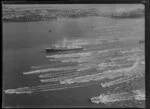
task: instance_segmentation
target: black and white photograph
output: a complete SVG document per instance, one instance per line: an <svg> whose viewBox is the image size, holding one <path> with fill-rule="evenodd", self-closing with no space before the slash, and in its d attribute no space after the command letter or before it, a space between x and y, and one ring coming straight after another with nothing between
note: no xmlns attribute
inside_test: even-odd
<svg viewBox="0 0 150 109"><path fill-rule="evenodd" d="M2 106L6 108L49 108L66 107L111 108L121 107L119 108L134 107L145 108L145 6L142 4L8 4L2 3L2 38L3 54L2 61L3 65L2 78Z"/></svg>

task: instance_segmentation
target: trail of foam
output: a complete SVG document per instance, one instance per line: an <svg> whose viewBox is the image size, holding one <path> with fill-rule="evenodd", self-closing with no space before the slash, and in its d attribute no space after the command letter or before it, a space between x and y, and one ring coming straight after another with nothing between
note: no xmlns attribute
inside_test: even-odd
<svg viewBox="0 0 150 109"><path fill-rule="evenodd" d="M87 82L94 81L98 81L102 80L106 78L112 78L110 79L124 75L124 72L120 72L112 73L112 71L107 71L103 73L98 73L94 74L81 76L73 78L66 79L62 81L60 81L60 84L67 84L78 83Z"/></svg>
<svg viewBox="0 0 150 109"><path fill-rule="evenodd" d="M66 71L70 70L81 69L83 67L87 67L86 63L85 66L83 63L82 65L69 67L63 67L53 68L41 69L27 72L23 72L24 75L31 74L36 74L49 72L60 71ZM90 65L92 65L91 63Z"/></svg>
<svg viewBox="0 0 150 109"><path fill-rule="evenodd" d="M39 78L45 78L52 77L52 74L50 72L49 74L39 75Z"/></svg>
<svg viewBox="0 0 150 109"><path fill-rule="evenodd" d="M96 56L96 54L94 55L93 56L92 55L87 57L80 57L75 59L72 59L72 58L71 59L60 59L62 63L63 62L63 63L68 63L68 62L77 62L77 63L83 63L83 62L93 62L94 63L95 62L95 63L100 61L97 60L97 58L101 58L100 55L98 55ZM128 58L128 60L131 60L132 59L133 60L133 58L132 58L133 56L131 57L131 56L124 56L124 57L120 57L120 59L122 59L122 60ZM119 57L115 59L113 58L110 59L111 61L119 60ZM112 54L111 54L112 55ZM130 57L130 58L129 58Z"/></svg>
<svg viewBox="0 0 150 109"><path fill-rule="evenodd" d="M77 59L63 59L60 61L64 63L73 62L79 62L77 63L87 62L93 59L86 57L83 58L81 57Z"/></svg>
<svg viewBox="0 0 150 109"><path fill-rule="evenodd" d="M106 83L103 84L102 82L101 85L102 87L106 87L117 84L130 81L131 80L133 80L133 78L126 77L124 78L120 78L116 80Z"/></svg>
<svg viewBox="0 0 150 109"><path fill-rule="evenodd" d="M75 73L76 69L75 71L70 71L58 72L54 72L56 73L52 72L48 73L39 75L39 78L43 78L54 77L58 77L70 75Z"/></svg>
<svg viewBox="0 0 150 109"><path fill-rule="evenodd" d="M58 80L58 78L52 78L50 79L45 79L39 80L42 82L57 82Z"/></svg>
<svg viewBox="0 0 150 109"><path fill-rule="evenodd" d="M58 68L50 68L37 70L27 72L23 72L24 75L29 74L35 74L49 72L58 71L71 70L75 69L75 67L60 67Z"/></svg>
<svg viewBox="0 0 150 109"><path fill-rule="evenodd" d="M85 39L81 39L71 40L70 41L68 40L69 43L73 43L73 45L79 46L86 45L90 45L103 44L104 41L106 40L107 41L114 42L119 40L120 39L112 38L107 38L107 39L102 38L98 38L96 39L87 39L89 40Z"/></svg>
<svg viewBox="0 0 150 109"><path fill-rule="evenodd" d="M56 87L52 87L52 85L45 85L33 87L26 87L14 89L8 89L4 91L5 93L10 94L22 94L27 93L27 94L35 92L45 91L60 90L64 89L73 88L81 87L94 84L97 84L97 82L91 82L93 83L80 84L66 85L62 86L61 84L61 86L57 85L54 86Z"/></svg>
<svg viewBox="0 0 150 109"><path fill-rule="evenodd" d="M76 84L66 85L63 87L51 88L47 88L43 90L40 91L45 91L58 90L64 89L73 88L82 87L95 84L99 84L96 82L90 82L92 83L80 84Z"/></svg>
<svg viewBox="0 0 150 109"><path fill-rule="evenodd" d="M109 70L102 73L100 73L89 75L82 76L74 78L67 79L63 81L61 81L61 84L70 84L74 83L85 82L96 81L101 80L105 78L113 78L121 76L125 76L129 77L133 76L132 77L136 74L137 76L135 77L138 77L138 74L136 72L138 71L137 66L138 68L138 62L135 62L134 65L129 68L128 66L128 68L124 68L116 70ZM111 84L115 84L125 81L129 80L127 79L125 79L121 80L123 79L118 79L118 80L111 82L107 84L106 85L106 86ZM141 72L138 73L141 75Z"/></svg>
<svg viewBox="0 0 150 109"><path fill-rule="evenodd" d="M79 64L78 66L74 67L66 67L52 68L37 70L28 72L24 72L24 74L35 74L48 72L53 71L67 71L75 69L78 73L74 75L66 76L63 78L60 76L57 77L59 78L56 78L60 83L52 85L39 86L35 87L26 87L14 89L11 89L5 90L5 93L14 93L18 94L25 93L30 93L38 91L51 90L57 90L61 89L70 88L72 84L74 87L78 87L81 83L84 85L99 81L105 79L113 79L118 77L125 76L124 78L119 79L106 83L105 82L105 86L109 86L111 85L120 83L124 81L129 81L127 80L131 78L138 77L141 73L141 67L139 67L141 59L142 58L137 55L135 55L132 57L135 62L131 67L123 68L115 70L109 70L102 72L97 73L93 73L89 74L89 73L82 74L82 71L89 70L96 67L104 67L113 66L114 64L114 62L108 64L108 63L103 64L105 63L97 64L96 62L94 63L87 63ZM53 79L46 79L40 80L43 82L52 82L56 80L52 78ZM138 74L137 75L137 76L134 75ZM76 84L76 86L73 85ZM123 52L126 53L128 52ZM119 64L118 62L117 64Z"/></svg>
<svg viewBox="0 0 150 109"><path fill-rule="evenodd" d="M91 52L84 52L82 53L73 53L67 54L55 55L45 56L48 58L62 58L73 57L77 57L81 56L79 57L83 56L87 56L91 55Z"/></svg>
<svg viewBox="0 0 150 109"><path fill-rule="evenodd" d="M76 80L75 81L71 81L68 79L64 80L68 82L67 84L71 84L77 82L77 83L84 82L88 82L95 79L95 80L99 80L103 79L107 77L107 78L114 75L115 75L119 76L117 74L119 73L117 71L121 72L119 71L121 70L116 70L114 71L118 73L115 74L111 72L113 71L108 71L104 73L102 73L106 75L102 75L101 73L93 75L89 75L77 77L72 80ZM37 90L37 87L34 87L32 89L31 87L29 91L29 88L22 88L11 90L7 90L6 93L17 93L18 91L18 93L23 91L27 92L31 92L32 91ZM65 84L63 82L65 81L60 81L61 84ZM38 87L39 88L41 89L41 87ZM43 86L42 89L44 88L45 89ZM125 68L124 70L126 70ZM109 73L109 76L108 75ZM66 82L65 83L66 85Z"/></svg>
<svg viewBox="0 0 150 109"><path fill-rule="evenodd" d="M132 62L133 60L135 60L135 56L132 57L133 58L132 61L130 60L129 62L128 61L127 62L123 60L124 59L127 58L127 59L130 59L127 57L124 58L123 56L122 58L118 58L119 60L122 59L121 61L116 61L117 59L116 57L115 60L113 60L112 62L109 62L109 63L101 63L99 64L99 62L98 63L97 62L94 63L95 62L83 63L83 64L79 64L78 66L76 66L76 71L79 71L80 72L80 71L90 70L90 69L96 68L97 70L104 70L105 68L107 68L107 67L112 67L113 68L113 67L121 68L122 66L126 66L127 67L127 66L132 66L133 62ZM44 74L39 76L40 78L48 78L48 77L52 77L56 75L60 75L61 76L61 75L68 75L69 73L67 73L67 71L63 73L62 72L58 72L58 73ZM113 61L116 61L116 62L113 62ZM122 63L122 61L124 62ZM69 71L71 73L71 71ZM130 58L131 58L131 55ZM112 58L113 59L113 58ZM131 62L130 61L131 61ZM66 73L66 74L65 74Z"/></svg>
<svg viewBox="0 0 150 109"><path fill-rule="evenodd" d="M43 68L51 67L53 65L49 64L47 64L45 65L33 66L32 65L31 69L35 70Z"/></svg>
<svg viewBox="0 0 150 109"><path fill-rule="evenodd" d="M117 48L113 49L109 49L105 50L93 51L87 52L73 53L67 54L53 55L48 55L45 57L50 58L62 58L73 57L71 58L76 57L83 57L90 56L94 53L99 53L97 54L101 53L105 53L111 51L118 50L122 50L120 48Z"/></svg>
<svg viewBox="0 0 150 109"><path fill-rule="evenodd" d="M57 84L50 85L52 84L48 85L43 85L31 87L24 87L13 89L8 89L4 91L5 93L12 94L17 94L30 93L37 91L39 91L43 90L47 88L53 88L55 86L56 87L59 85Z"/></svg>
<svg viewBox="0 0 150 109"><path fill-rule="evenodd" d="M118 41L122 41L131 39L133 38L119 38L113 37L115 38L106 38L108 39L104 38L90 39L89 40L83 39L79 39L71 41L69 42L71 42L75 45L79 46L86 45L93 45L102 44L106 42L109 43ZM109 30L113 30L115 28L110 27L106 27L108 31L109 28ZM96 29L95 27L94 29ZM116 27L116 26L115 25L115 27ZM98 29L98 28L97 27L97 29Z"/></svg>
<svg viewBox="0 0 150 109"><path fill-rule="evenodd" d="M61 75L57 77L53 77L56 78L60 81L59 82L65 81L64 80L78 77L83 76L89 74L86 72L72 72L72 73ZM44 78L46 80L50 80L54 78L52 77L49 78L51 79L46 79L49 77L43 77L42 80ZM92 72L92 74L97 74L96 70L95 72ZM45 81L48 82L50 81Z"/></svg>
<svg viewBox="0 0 150 109"><path fill-rule="evenodd" d="M75 83L74 81L69 81L69 79L66 80L70 82L67 83L68 84L64 86L61 84L66 84L66 83L62 83L65 81L60 81L61 85L57 84L59 85L48 85L44 86L32 87L31 88L27 87L15 89L11 89L5 90L5 93L10 93L10 94L14 93L18 94L25 93L29 93L37 91L41 91L46 90L44 91L49 90L56 90L63 89L71 87L67 85L71 84L70 85L74 83ZM76 80L76 82L77 83L82 83L82 82L86 84L86 83L90 83L92 82L88 82L92 80L93 82L94 78L97 82L97 80L101 80L107 78L111 78L118 77L119 74L119 76L123 75L120 73L118 74L118 72L114 74L110 71L111 72L107 71L107 73L103 73L104 75L101 74L101 77L100 74L92 75L87 75L82 77L78 77L74 80ZM76 84L77 86L75 87L78 87L79 84ZM98 76L99 75L99 78L97 78ZM88 79L85 79L86 78Z"/></svg>
<svg viewBox="0 0 150 109"><path fill-rule="evenodd" d="M55 60L58 60L64 63L72 62L76 62L80 63L85 62L94 61L94 60L96 61L98 57L101 57L101 53L107 53L107 51L109 55L109 51L111 56L112 53L110 52L114 52L114 54L116 50L118 53L126 54L127 53L135 53L142 50L138 49L139 48L131 48L127 50L125 50L118 48L119 49L115 48L117 49L102 50L97 51L93 51L81 53L71 54L66 54L56 55L46 56L48 57L55 58Z"/></svg>
<svg viewBox="0 0 150 109"><path fill-rule="evenodd" d="M133 48L129 50L121 50L122 53L131 53L135 52L142 51L141 49L137 48Z"/></svg>
<svg viewBox="0 0 150 109"><path fill-rule="evenodd" d="M51 68L53 67L62 65L62 63L56 63L58 62L54 63L56 62L48 64L47 64L36 66L32 66L31 69L34 70L38 70L42 69ZM71 66L77 65L72 63L71 64L67 65L69 64L65 63L67 64L63 63L63 66L68 66L66 67ZM58 61L60 60L54 59L52 60L57 61ZM50 59L50 61L51 61L51 60Z"/></svg>

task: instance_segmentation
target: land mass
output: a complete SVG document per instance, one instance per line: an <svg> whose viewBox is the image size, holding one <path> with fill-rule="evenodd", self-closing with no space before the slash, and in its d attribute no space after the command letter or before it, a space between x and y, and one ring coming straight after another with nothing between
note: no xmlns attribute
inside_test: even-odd
<svg viewBox="0 0 150 109"><path fill-rule="evenodd" d="M140 8L128 11L124 11L118 12L115 11L111 12L100 12L102 11L95 8L85 9L52 9L54 8L46 9L41 9L23 8L14 8L6 6L3 6L3 15L2 20L8 22L25 22L34 21L55 20L58 18L76 18L92 16L110 17L111 18L139 18L144 16L144 9L142 9Z"/></svg>

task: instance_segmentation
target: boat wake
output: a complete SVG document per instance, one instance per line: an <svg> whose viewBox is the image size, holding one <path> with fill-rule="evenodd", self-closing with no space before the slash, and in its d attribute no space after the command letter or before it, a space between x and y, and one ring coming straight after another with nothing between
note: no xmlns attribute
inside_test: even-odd
<svg viewBox="0 0 150 109"><path fill-rule="evenodd" d="M66 63L75 62L79 62L73 66L67 65L69 66L50 68L50 65L34 66L34 70L27 72L23 72L23 74L27 76L35 74L39 77L41 84L43 83L47 83L48 85L43 84L43 85L31 87L24 87L13 89L8 89L4 91L5 93L10 94L17 94L30 93L43 91L54 90L58 90L70 88L80 87L93 84L99 84L103 87L109 87L113 85L120 84L122 83L131 81L137 78L143 77L145 72L144 69L144 61L143 50L139 48L114 48L116 49L111 49L94 51L77 53L50 55L45 57L50 58L52 58L58 60L62 62L61 64L64 65L63 61L66 61ZM107 82L103 83L103 81L104 80Z"/></svg>

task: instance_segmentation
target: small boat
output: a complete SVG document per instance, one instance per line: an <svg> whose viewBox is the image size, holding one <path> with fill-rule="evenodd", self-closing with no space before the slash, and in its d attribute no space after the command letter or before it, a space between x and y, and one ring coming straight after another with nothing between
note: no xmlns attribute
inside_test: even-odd
<svg viewBox="0 0 150 109"><path fill-rule="evenodd" d="M75 45L75 43L69 44L67 46L67 42L65 41L67 41L65 38L61 44L52 45L51 47L45 49L47 53L48 52L56 52L69 51L76 51L84 49L82 48L84 47L78 46L80 45Z"/></svg>

